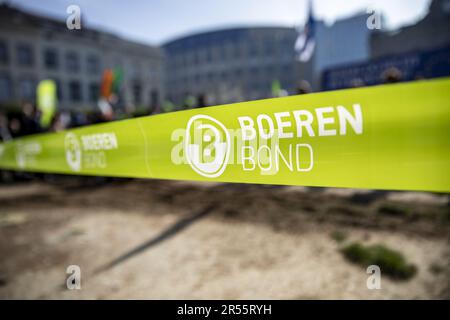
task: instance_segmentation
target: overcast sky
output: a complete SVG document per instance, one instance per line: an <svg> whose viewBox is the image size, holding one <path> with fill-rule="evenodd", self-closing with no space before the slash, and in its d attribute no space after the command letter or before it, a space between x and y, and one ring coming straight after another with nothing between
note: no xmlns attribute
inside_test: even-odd
<svg viewBox="0 0 450 320"><path fill-rule="evenodd" d="M80 6L82 14L82 23L92 27L98 27L130 39L152 44L159 44L177 37L195 32L233 26L264 25L299 26L305 21L306 15L307 0L126 0L41 0L37 1L23 0L5 0L10 3L35 12L60 18L65 20L67 5L76 4ZM357 12L366 11L368 7L376 8L384 14L388 28L394 28L415 22L426 14L430 0L314 0L313 5L315 16L330 23L336 20L353 14Z"/></svg>

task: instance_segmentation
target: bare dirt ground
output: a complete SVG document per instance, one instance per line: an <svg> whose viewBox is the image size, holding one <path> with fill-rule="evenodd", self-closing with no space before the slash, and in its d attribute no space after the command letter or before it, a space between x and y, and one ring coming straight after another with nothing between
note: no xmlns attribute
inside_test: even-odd
<svg viewBox="0 0 450 320"><path fill-rule="evenodd" d="M49 183L35 182L0 186L0 298L85 299L139 298L150 299L329 299L450 298L450 247L449 196L414 192L386 192L362 190L219 184L149 180L123 180L94 185L93 178L83 180L66 178ZM409 281L395 281L382 274L382 289L368 290L366 268L348 262L339 251L342 246L354 240L364 244L381 243L403 253L407 260L417 266L419 272ZM66 285L66 267L78 264L81 268L81 290L67 290ZM346 237L345 242L339 242L330 235L338 232Z"/></svg>

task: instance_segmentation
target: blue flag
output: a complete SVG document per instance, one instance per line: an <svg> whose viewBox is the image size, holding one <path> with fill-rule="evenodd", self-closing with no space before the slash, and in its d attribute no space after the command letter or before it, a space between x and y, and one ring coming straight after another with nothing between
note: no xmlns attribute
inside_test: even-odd
<svg viewBox="0 0 450 320"><path fill-rule="evenodd" d="M309 61L314 51L315 45L315 22L312 11L312 6L309 2L309 10L308 19L302 31L300 32L295 44L295 50L297 58L300 62L305 62Z"/></svg>

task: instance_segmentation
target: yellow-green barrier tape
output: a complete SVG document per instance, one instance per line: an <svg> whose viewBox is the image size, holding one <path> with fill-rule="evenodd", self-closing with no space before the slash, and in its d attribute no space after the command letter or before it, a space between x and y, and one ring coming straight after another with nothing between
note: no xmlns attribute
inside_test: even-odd
<svg viewBox="0 0 450 320"><path fill-rule="evenodd" d="M0 168L32 171L109 176L196 180L272 184L388 189L419 190L450 192L449 166L450 162L450 78L295 96L255 101L164 114L89 126L57 133L35 135L9 141L0 145Z"/></svg>

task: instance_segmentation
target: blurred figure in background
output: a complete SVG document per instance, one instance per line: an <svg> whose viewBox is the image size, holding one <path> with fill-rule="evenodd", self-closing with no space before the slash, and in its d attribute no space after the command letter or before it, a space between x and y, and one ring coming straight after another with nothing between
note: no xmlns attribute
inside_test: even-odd
<svg viewBox="0 0 450 320"><path fill-rule="evenodd" d="M76 112L73 110L71 110L70 113L70 121L69 128L75 128L81 126L83 126L87 124L87 119L85 114L84 113Z"/></svg>
<svg viewBox="0 0 450 320"><path fill-rule="evenodd" d="M62 111L64 112L57 112L52 119L49 129L50 132L58 132L66 129L70 127L72 119L71 118L71 114L68 112Z"/></svg>
<svg viewBox="0 0 450 320"><path fill-rule="evenodd" d="M357 88L364 87L365 85L364 81L360 78L356 78L352 79L351 83L351 87L353 88Z"/></svg>
<svg viewBox="0 0 450 320"><path fill-rule="evenodd" d="M296 93L299 94L307 94L312 92L312 90L311 86L309 82L305 80L301 80L298 85L297 88Z"/></svg>
<svg viewBox="0 0 450 320"><path fill-rule="evenodd" d="M175 110L175 106L170 100L166 100L162 105L162 110L160 110L164 113L169 112L171 112Z"/></svg>
<svg viewBox="0 0 450 320"><path fill-rule="evenodd" d="M58 111L53 117L49 127L49 131L52 132L56 132L60 131L64 129L61 117L61 115Z"/></svg>
<svg viewBox="0 0 450 320"><path fill-rule="evenodd" d="M22 125L20 119L20 114L14 113L12 113L8 115L8 129L10 133L12 138L15 138L21 136L22 129Z"/></svg>
<svg viewBox="0 0 450 320"><path fill-rule="evenodd" d="M29 102L25 102L22 106L21 113L21 128L20 135L26 135L38 133L42 131L39 121L39 113L37 109L34 105Z"/></svg>
<svg viewBox="0 0 450 320"><path fill-rule="evenodd" d="M200 108L207 107L206 99L206 95L202 93L197 96L197 108Z"/></svg>
<svg viewBox="0 0 450 320"><path fill-rule="evenodd" d="M195 97L190 94L186 94L186 97L183 102L183 109L191 109L195 106L196 102L196 101Z"/></svg>
<svg viewBox="0 0 450 320"><path fill-rule="evenodd" d="M402 74L400 70L397 68L395 67L391 67L384 71L382 75L383 83L394 83L401 82L402 80Z"/></svg>
<svg viewBox="0 0 450 320"><path fill-rule="evenodd" d="M12 137L9 131L8 124L8 120L6 116L2 113L0 113L0 142L6 141L11 139Z"/></svg>

